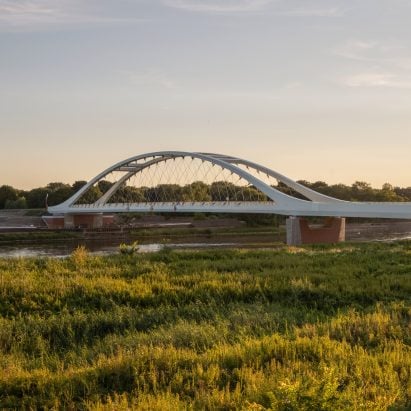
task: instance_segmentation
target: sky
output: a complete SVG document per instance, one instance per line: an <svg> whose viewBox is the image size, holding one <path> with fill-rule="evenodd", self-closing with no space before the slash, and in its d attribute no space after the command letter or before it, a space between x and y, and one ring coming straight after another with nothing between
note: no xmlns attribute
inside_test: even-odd
<svg viewBox="0 0 411 411"><path fill-rule="evenodd" d="M411 145L411 2L407 0L0 0L0 183L27 190L58 181L72 183L77 180L87 180L118 161L145 152L172 150L216 152L238 156L260 163L294 179L351 184L359 179L379 188L385 182L405 187L411 185L410 161Z"/></svg>

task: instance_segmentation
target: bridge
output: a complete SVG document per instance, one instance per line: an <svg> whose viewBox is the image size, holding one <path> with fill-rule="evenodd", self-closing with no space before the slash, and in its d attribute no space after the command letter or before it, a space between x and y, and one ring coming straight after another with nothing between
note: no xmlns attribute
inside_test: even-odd
<svg viewBox="0 0 411 411"><path fill-rule="evenodd" d="M248 160L222 154L178 151L163 151L136 155L111 166L92 179L71 197L59 205L48 207L48 212L54 215L45 220L49 226L60 226L71 227L79 225L100 226L104 225L104 219L115 213L136 212L148 212L195 213L200 212L223 213L265 213L285 215L290 217L287 221L287 242L297 244L302 242L341 241L345 234L345 217L389 218L394 219L411 219L411 202L391 203L350 202L323 195L271 169ZM311 229L303 218L308 216L329 217L323 229Z"/></svg>

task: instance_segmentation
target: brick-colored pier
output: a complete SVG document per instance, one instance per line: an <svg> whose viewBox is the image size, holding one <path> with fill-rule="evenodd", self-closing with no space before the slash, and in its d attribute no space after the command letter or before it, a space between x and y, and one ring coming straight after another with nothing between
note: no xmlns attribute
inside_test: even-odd
<svg viewBox="0 0 411 411"><path fill-rule="evenodd" d="M43 217L43 220L46 224L48 228L53 229L57 229L92 228L100 228L109 227L114 224L114 215L105 215L101 213L97 213L95 214L67 214L59 216L47 216Z"/></svg>
<svg viewBox="0 0 411 411"><path fill-rule="evenodd" d="M345 218L335 217L327 217L323 225L319 227L317 226L310 227L306 219L299 217L289 217L286 222L287 238L287 244L292 245L324 243L335 243L345 241Z"/></svg>

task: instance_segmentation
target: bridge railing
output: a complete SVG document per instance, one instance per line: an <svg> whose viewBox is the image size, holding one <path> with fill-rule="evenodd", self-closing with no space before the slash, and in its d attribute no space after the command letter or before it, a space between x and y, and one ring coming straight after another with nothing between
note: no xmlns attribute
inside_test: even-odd
<svg viewBox="0 0 411 411"><path fill-rule="evenodd" d="M227 201L187 201L165 202L155 202L123 203L92 204L75 204L69 207L75 209L87 208L88 209L92 208L95 209L109 209L114 207L118 208L119 207L139 207L172 206L186 206L190 205L195 206L202 206L205 208L209 207L226 205L227 206L234 206L267 205L271 205L276 204L272 201L243 201L229 200Z"/></svg>

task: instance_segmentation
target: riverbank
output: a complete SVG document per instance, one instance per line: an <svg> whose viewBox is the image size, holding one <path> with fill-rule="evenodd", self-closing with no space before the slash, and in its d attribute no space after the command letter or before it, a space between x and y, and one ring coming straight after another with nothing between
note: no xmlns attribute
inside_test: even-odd
<svg viewBox="0 0 411 411"><path fill-rule="evenodd" d="M42 219L36 214L41 214L41 210L1 210L0 215L0 251L6 247L53 246L60 249L57 254L61 254L61 245L66 245L65 254L69 253L79 245L84 245L91 250L96 251L100 248L104 251L111 245L114 249L121 243L129 243L137 241L141 244L195 244L228 244L252 247L269 247L273 244L284 243L286 239L285 226L278 221L260 225L244 222L237 218L196 216L192 217L145 215L122 215L118 217L117 225L111 229L97 230L50 230L43 226L34 226L25 224L34 219ZM411 238L411 221L381 220L362 222L347 220L346 229L346 238L347 242L370 241L388 241ZM12 227L7 226L11 221L15 224L20 223Z"/></svg>

